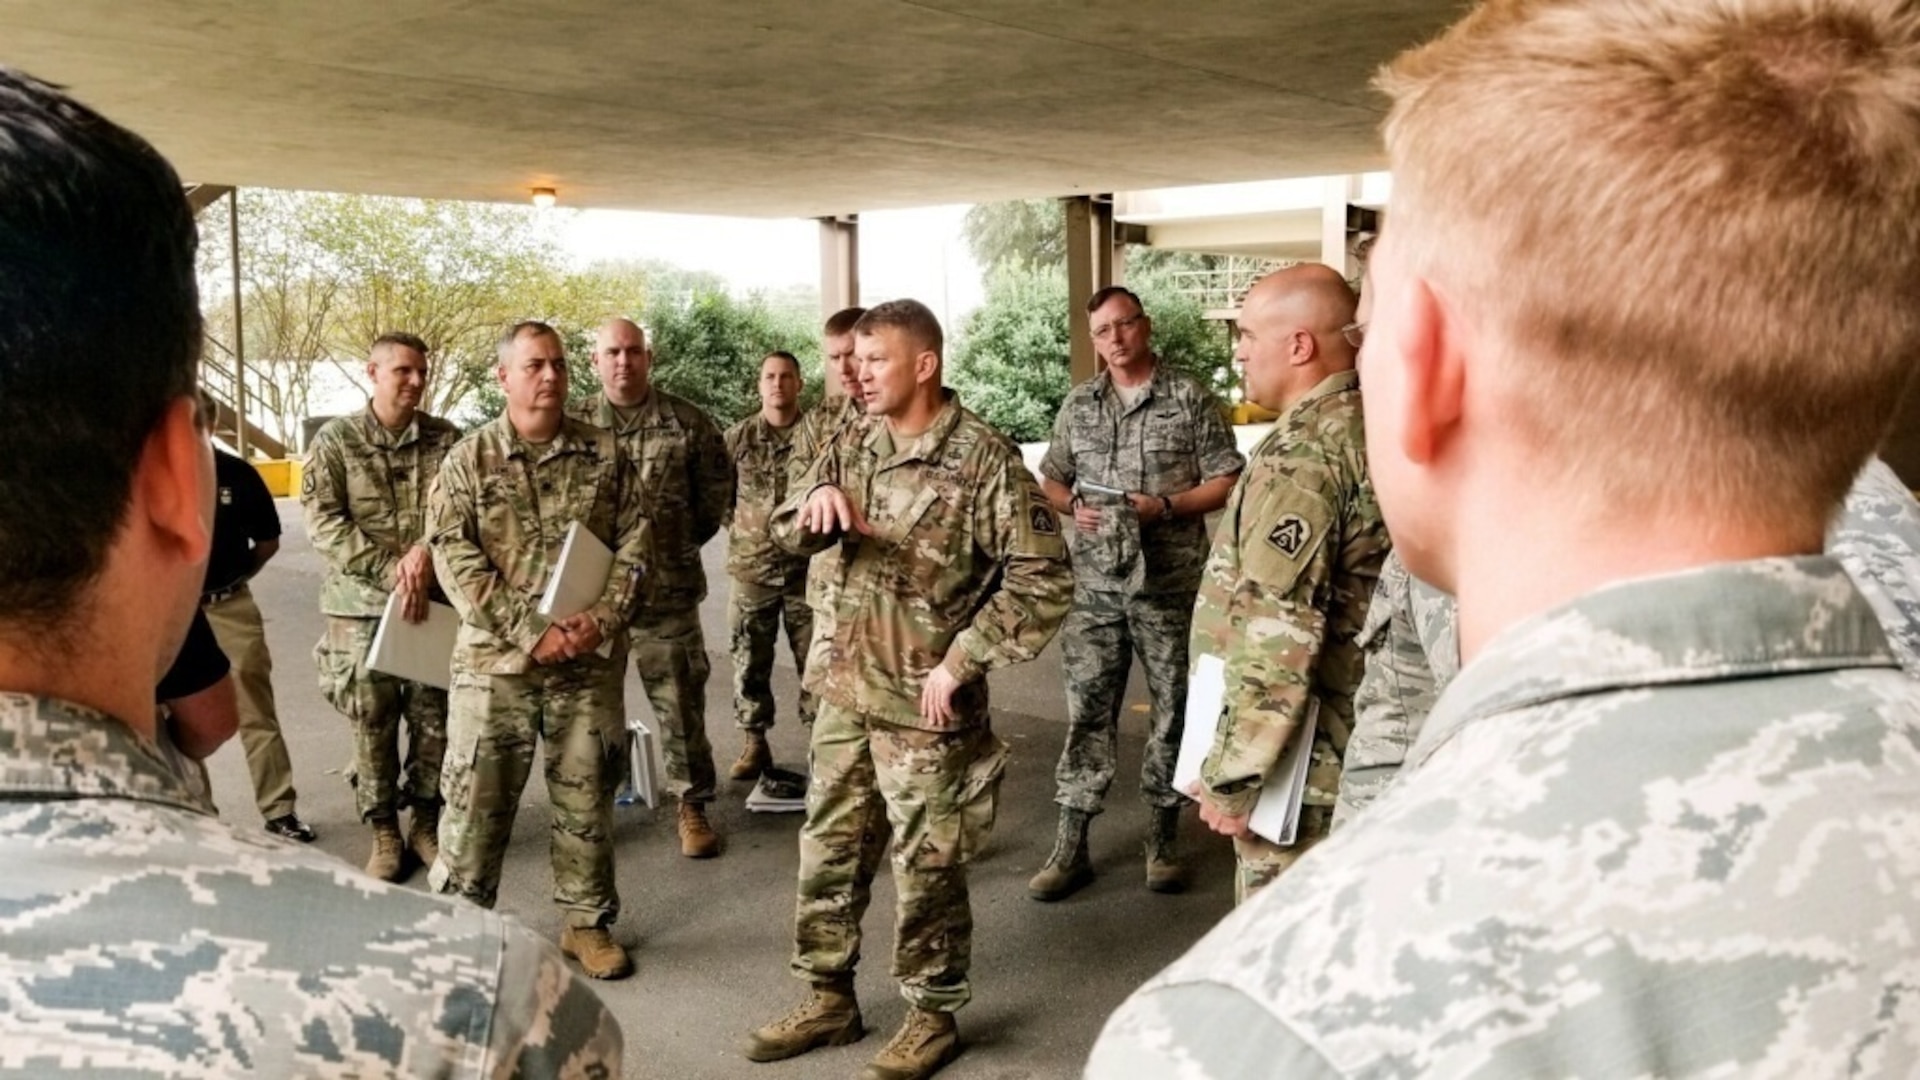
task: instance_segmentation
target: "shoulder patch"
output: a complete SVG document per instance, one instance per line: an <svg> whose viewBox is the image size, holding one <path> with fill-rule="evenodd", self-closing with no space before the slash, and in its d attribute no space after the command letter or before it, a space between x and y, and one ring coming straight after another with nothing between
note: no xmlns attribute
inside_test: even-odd
<svg viewBox="0 0 1920 1080"><path fill-rule="evenodd" d="M1289 513L1282 517L1267 537L1269 543L1290 558L1295 558L1306 548L1312 536L1311 527L1298 513Z"/></svg>
<svg viewBox="0 0 1920 1080"><path fill-rule="evenodd" d="M1053 536L1058 534L1058 521L1050 506L1035 504L1029 507L1029 522L1032 530L1036 535Z"/></svg>
<svg viewBox="0 0 1920 1080"><path fill-rule="evenodd" d="M313 495L317 486L316 469L302 467L302 495Z"/></svg>

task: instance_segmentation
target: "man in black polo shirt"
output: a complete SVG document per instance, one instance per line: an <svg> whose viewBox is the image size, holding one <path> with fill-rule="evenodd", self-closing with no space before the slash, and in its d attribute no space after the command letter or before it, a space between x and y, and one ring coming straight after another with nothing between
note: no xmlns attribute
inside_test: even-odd
<svg viewBox="0 0 1920 1080"><path fill-rule="evenodd" d="M271 679L271 663L261 614L247 583L278 550L281 530L277 512L264 482L250 464L215 447L214 451L217 493L212 544L200 603L221 648L232 664L239 705L239 730L258 806L269 832L306 843L315 840L315 832L297 816L290 758L278 722Z"/></svg>

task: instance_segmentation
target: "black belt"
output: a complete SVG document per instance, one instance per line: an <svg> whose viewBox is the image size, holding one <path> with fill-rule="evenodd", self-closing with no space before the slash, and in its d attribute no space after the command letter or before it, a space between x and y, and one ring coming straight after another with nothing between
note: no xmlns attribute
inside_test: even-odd
<svg viewBox="0 0 1920 1080"><path fill-rule="evenodd" d="M222 589L203 593L200 600L202 608L218 604L238 595L247 590L247 583L243 581Z"/></svg>

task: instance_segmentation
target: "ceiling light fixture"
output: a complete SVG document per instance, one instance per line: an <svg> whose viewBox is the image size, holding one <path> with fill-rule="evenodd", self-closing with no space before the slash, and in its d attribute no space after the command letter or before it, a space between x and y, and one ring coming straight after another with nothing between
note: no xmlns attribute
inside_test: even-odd
<svg viewBox="0 0 1920 1080"><path fill-rule="evenodd" d="M556 190L551 187L533 187L531 191L531 198L534 205L539 208L544 209L553 207L557 200Z"/></svg>

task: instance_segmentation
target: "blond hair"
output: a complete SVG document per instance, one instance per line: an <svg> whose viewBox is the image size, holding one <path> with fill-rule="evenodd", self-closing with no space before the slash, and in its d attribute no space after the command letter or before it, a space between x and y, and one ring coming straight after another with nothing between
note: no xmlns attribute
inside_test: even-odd
<svg viewBox="0 0 1920 1080"><path fill-rule="evenodd" d="M1378 84L1394 100L1384 133L1397 184L1388 237L1401 261L1504 341L1516 387L1510 417L1557 463L1560 480L1576 479L1601 497L1657 507L1708 507L1737 521L1824 520L1883 436L1920 346L1920 14L1893 0L1490 0L1435 41L1404 54L1382 72Z"/></svg>

